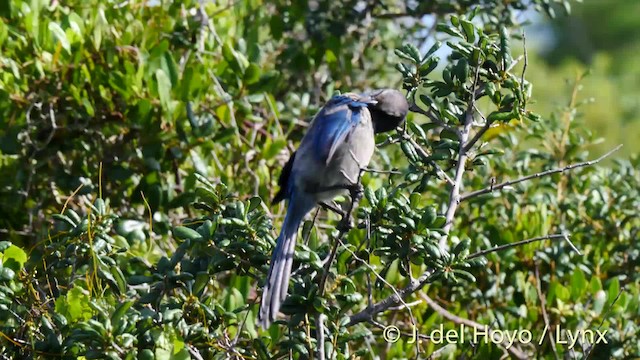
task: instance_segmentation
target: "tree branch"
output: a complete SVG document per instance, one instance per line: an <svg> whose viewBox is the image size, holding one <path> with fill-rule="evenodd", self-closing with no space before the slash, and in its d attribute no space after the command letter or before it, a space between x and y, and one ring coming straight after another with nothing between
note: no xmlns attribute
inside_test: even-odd
<svg viewBox="0 0 640 360"><path fill-rule="evenodd" d="M465 165L468 157L466 148L468 139L473 123L473 118L475 110L476 90L479 77L479 67L476 65L473 85L471 89L472 93L468 103L463 130L459 134L460 143L455 175L454 181L450 193L449 202L445 218L446 219L443 231L448 235L451 229L457 208L460 202L460 190L463 184L463 177L465 170ZM438 243L441 248L447 245L448 236L443 236Z"/></svg>
<svg viewBox="0 0 640 360"><path fill-rule="evenodd" d="M597 159L568 165L564 167L549 170L533 174L517 179L508 181L479 190L465 194L460 197L460 201L464 201L471 198L496 191L502 190L503 188L522 182L536 178L539 178L550 175L563 172L577 168L593 165L601 161L620 149L623 145L621 144L603 155Z"/></svg>
<svg viewBox="0 0 640 360"><path fill-rule="evenodd" d="M458 129L454 127L447 124L437 117L438 116L431 111L428 111L424 110L418 106L414 103L412 103L409 110L412 112L414 112L425 116L435 124L448 130L459 134L459 133Z"/></svg>
<svg viewBox="0 0 640 360"><path fill-rule="evenodd" d="M324 331L325 327L325 323L327 316L324 314L317 313L315 317L316 319L316 329L317 351L317 360L325 360L325 346L324 348L325 336Z"/></svg>
<svg viewBox="0 0 640 360"><path fill-rule="evenodd" d="M493 123L485 119L485 123L481 129L477 131L473 138L464 146L464 151L467 152L474 146L485 133L485 132L489 130L492 124Z"/></svg>
<svg viewBox="0 0 640 360"><path fill-rule="evenodd" d="M390 288L391 288L394 293L394 295L399 301L397 302L401 303L402 307L407 309L409 313L411 321L413 326L416 326L416 322L412 312L408 304L404 303L404 299L394 286L389 283L379 274L368 263L359 257L350 249L343 243L341 239L337 239L346 251L347 250L356 260L360 262L366 267L382 282Z"/></svg>
<svg viewBox="0 0 640 360"><path fill-rule="evenodd" d="M569 234L555 234L537 237L529 239L523 240L513 243L497 246L490 249L484 250L479 251L469 255L466 259L472 259L478 257L483 256L490 253L504 250L510 248L534 242L539 241L546 240L563 239L568 242L574 251L581 255L581 253L569 239Z"/></svg>
<svg viewBox="0 0 640 360"><path fill-rule="evenodd" d="M397 291L383 300L349 317L349 322L345 325L348 327L363 322L371 320L375 314L382 312L393 306L397 305L410 295L421 289L423 287L430 281L435 271L434 269L428 269L416 280L411 282L411 284L399 291Z"/></svg>
<svg viewBox="0 0 640 360"><path fill-rule="evenodd" d="M539 264L535 263L535 268L536 290L537 294L540 301L541 310L546 329L550 331L550 323L548 314L546 310L546 304L545 297L541 290L540 280L539 273L538 265ZM553 331L548 332L552 350L554 354L556 360L559 360L559 358L555 344L557 343L554 338Z"/></svg>

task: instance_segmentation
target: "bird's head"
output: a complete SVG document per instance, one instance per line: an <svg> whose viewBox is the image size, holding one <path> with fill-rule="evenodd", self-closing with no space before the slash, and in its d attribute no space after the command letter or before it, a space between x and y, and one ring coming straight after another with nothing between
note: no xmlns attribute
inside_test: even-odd
<svg viewBox="0 0 640 360"><path fill-rule="evenodd" d="M380 133L390 131L394 129L403 122L405 117L408 113L409 105L404 95L399 91L392 89L379 89L367 94L372 100L369 106L368 105L371 114L375 133Z"/></svg>

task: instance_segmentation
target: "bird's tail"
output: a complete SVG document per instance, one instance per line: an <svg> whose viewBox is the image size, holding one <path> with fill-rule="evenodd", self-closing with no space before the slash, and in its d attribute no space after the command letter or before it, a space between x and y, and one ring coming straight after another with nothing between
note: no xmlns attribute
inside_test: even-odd
<svg viewBox="0 0 640 360"><path fill-rule="evenodd" d="M258 316L258 324L263 328L267 328L275 319L279 311L281 305L287 296L288 288L295 248L297 233L298 228L304 217L314 206L313 202L291 196L285 219L273 253L270 267L262 295L262 299Z"/></svg>

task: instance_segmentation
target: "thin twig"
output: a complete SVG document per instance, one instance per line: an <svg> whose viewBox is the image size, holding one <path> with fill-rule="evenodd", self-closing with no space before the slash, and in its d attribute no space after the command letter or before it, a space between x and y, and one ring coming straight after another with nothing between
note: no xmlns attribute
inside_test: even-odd
<svg viewBox="0 0 640 360"><path fill-rule="evenodd" d="M429 120L439 126L455 133L459 133L458 129L446 123L440 119L431 111L427 111L419 107L417 104L414 103L410 105L409 111L417 113L423 115L429 118Z"/></svg>
<svg viewBox="0 0 640 360"><path fill-rule="evenodd" d="M398 175L402 174L402 172L395 170L380 170L369 168L364 168L363 171L372 173L387 174L394 174Z"/></svg>
<svg viewBox="0 0 640 360"><path fill-rule="evenodd" d="M493 339L492 334L497 331L492 329L487 325L482 325L471 320L459 317L449 312L428 296L421 292L420 295L422 298L430 307L444 318L458 324L462 324L480 330L487 329L489 338ZM514 345L508 346L508 340L506 338L500 345L513 356L519 359L528 359L529 357Z"/></svg>
<svg viewBox="0 0 640 360"><path fill-rule="evenodd" d="M561 234L555 234L537 237L529 239L523 240L513 243L497 246L490 249L479 251L469 255L466 259L471 259L495 252L500 251L514 247L538 241L546 240L563 239L570 243L572 248L580 255L582 255L576 247L569 241L568 241L569 235L563 233Z"/></svg>
<svg viewBox="0 0 640 360"><path fill-rule="evenodd" d="M492 124L492 122L488 120L485 120L483 127L479 130L476 133L472 139L465 145L464 150L466 152L468 152L490 128Z"/></svg>
<svg viewBox="0 0 640 360"><path fill-rule="evenodd" d="M527 69L528 63L528 55L526 43L526 38L524 30L522 31L523 49L524 53L523 55L524 59L523 68L521 74L521 91L524 95L525 92L524 89L525 73ZM527 97L523 95L524 101L524 103L522 107L524 112L526 105Z"/></svg>
<svg viewBox="0 0 640 360"><path fill-rule="evenodd" d="M624 145L620 144L608 152L596 159L579 163L571 164L561 168L557 168L533 174L517 179L508 181L479 190L464 194L460 197L460 201L464 201L471 198L503 189L503 188L522 182L536 178L539 178L550 175L563 172L577 168L594 165L620 149Z"/></svg>
<svg viewBox="0 0 640 360"><path fill-rule="evenodd" d="M553 331L551 331L548 313L547 314L546 307L546 302L545 297L541 290L541 289L538 265L539 264L535 263L536 290L541 304L541 310L543 318L545 324L545 328L548 332L550 340L551 347L555 357L558 360L559 358L555 344L556 344L553 334Z"/></svg>
<svg viewBox="0 0 640 360"><path fill-rule="evenodd" d="M348 251L353 258L357 261L362 263L365 267L375 275L377 279L387 286L393 291L395 296L400 299L401 307L395 309L398 310L405 308L408 310L411 322L413 326L416 326L416 322L409 304L406 303L402 298L395 287L386 281L380 274L376 272L374 268L365 261L359 257L350 249L343 243L341 239L339 239L340 244L344 249Z"/></svg>
<svg viewBox="0 0 640 360"><path fill-rule="evenodd" d="M429 159L429 155L427 153L414 139L407 135L406 138L416 150L416 151L420 157L428 162L435 168L437 172L449 185L453 185L453 181L446 172L439 167L435 161Z"/></svg>
<svg viewBox="0 0 640 360"><path fill-rule="evenodd" d="M242 333L242 331L246 324L248 317L251 312L250 309L253 304L248 308L248 309L246 314L240 326L237 330L237 333L235 337L231 343L231 346L235 346L238 342Z"/></svg>
<svg viewBox="0 0 640 360"><path fill-rule="evenodd" d="M394 291L394 293L381 301L349 317L349 321L346 326L348 327L362 322L369 321L373 318L374 315L384 311L400 303L409 296L422 288L433 279L431 278L435 272L435 269L428 269L417 279L404 288L399 291Z"/></svg>
<svg viewBox="0 0 640 360"><path fill-rule="evenodd" d="M601 321L597 329L597 331L601 329L604 323L604 322L609 315L613 307L618 300L621 295L624 291L624 289L620 289L617 295L609 306L607 310L603 316ZM589 349L587 353L584 357L584 359L589 359L591 353L593 349L597 343L597 340L594 344L590 344Z"/></svg>

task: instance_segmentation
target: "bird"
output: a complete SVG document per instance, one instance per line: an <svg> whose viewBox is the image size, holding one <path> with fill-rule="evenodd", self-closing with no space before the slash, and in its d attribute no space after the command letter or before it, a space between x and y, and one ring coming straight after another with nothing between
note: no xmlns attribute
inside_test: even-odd
<svg viewBox="0 0 640 360"><path fill-rule="evenodd" d="M368 165L375 149L375 134L390 131L396 128L404 121L409 109L408 102L402 93L394 89L379 89L366 93L345 93L331 97L314 117L297 150L293 152L283 168L278 181L280 188L273 200L274 204L284 200L288 200L287 212L273 252L258 314L258 324L264 329L268 328L275 319L287 295L297 236L299 226L306 215L317 205L326 204L345 191L359 186L360 170Z"/></svg>

